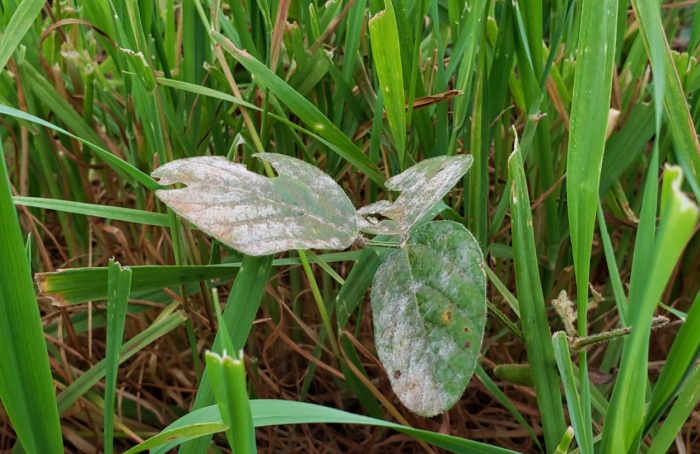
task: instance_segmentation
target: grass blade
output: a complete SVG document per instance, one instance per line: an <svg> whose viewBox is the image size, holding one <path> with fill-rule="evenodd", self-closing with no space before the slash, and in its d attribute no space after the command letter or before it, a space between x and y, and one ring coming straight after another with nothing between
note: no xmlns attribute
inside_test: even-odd
<svg viewBox="0 0 700 454"><path fill-rule="evenodd" d="M576 279L578 336L582 338L587 336L588 286L592 245L599 194L600 176L605 145L608 115L610 102L614 60L618 4L617 0L594 1L584 0L581 8L578 58L573 93L567 166L567 179L568 211L571 241ZM580 377L581 381L580 398L582 421L574 427L579 445L586 449L592 449L592 431L590 407L590 385L588 379L587 354L584 348L579 354ZM584 436L580 430L588 431Z"/></svg>
<svg viewBox="0 0 700 454"><path fill-rule="evenodd" d="M369 29L373 58L389 126L392 132L400 168L404 171L404 158L406 143L406 118L402 64L397 23L392 0L385 0L385 9L372 17L369 21Z"/></svg>
<svg viewBox="0 0 700 454"><path fill-rule="evenodd" d="M60 270L56 272L46 273L37 273L36 280L41 294L50 298L54 304L61 306L68 306L98 300L102 300L108 297L108 268L89 267ZM233 277L238 271L241 263L211 266L136 266L130 268L133 274L131 288L131 293L160 289L202 281L214 279L227 279Z"/></svg>
<svg viewBox="0 0 700 454"><path fill-rule="evenodd" d="M511 208L514 262L518 298L524 336L542 420L547 450L552 453L559 444L566 429L558 377L555 368L555 361L537 263L530 203L520 147L516 139L513 152L508 161L509 178L513 185L509 188L511 196L510 204Z"/></svg>
<svg viewBox="0 0 700 454"><path fill-rule="evenodd" d="M24 37L41 11L45 3L45 0L23 0L14 12L7 26L3 31L3 35L0 41L0 71L4 68L12 54L17 48Z"/></svg>
<svg viewBox="0 0 700 454"><path fill-rule="evenodd" d="M562 330L553 335L553 341L554 351L558 367L563 384L568 405L569 413L576 438L581 453L594 454L593 443L590 427L585 426L586 420L582 412L590 410L581 408L581 402L577 388L573 367L570 355L567 335Z"/></svg>
<svg viewBox="0 0 700 454"><path fill-rule="evenodd" d="M66 200L62 200L34 197L27 197L15 196L13 198L15 205L20 205L86 215L100 217L108 219L130 222L145 225L169 226L168 216L165 214L127 208L92 204Z"/></svg>
<svg viewBox="0 0 700 454"><path fill-rule="evenodd" d="M64 452L50 366L41 321L41 316L34 291L29 263L26 256L19 222L12 198L12 194L3 152L0 148L0 264L0 352L3 362L0 372L0 399L20 441L27 452L57 453Z"/></svg>
<svg viewBox="0 0 700 454"><path fill-rule="evenodd" d="M87 140L77 136L62 128L35 116L5 105L0 104L0 114L6 115L31 122L51 129L66 135L82 143L91 147L101 159L102 159L114 169L121 172L129 177L134 179L149 189L154 191L161 188L159 184L149 176L137 168L113 155L112 153L93 142Z"/></svg>
<svg viewBox="0 0 700 454"><path fill-rule="evenodd" d="M222 355L211 352L206 352L206 363L219 410L223 421L227 426L226 435L233 452L255 454L257 451L255 441L255 430L252 419L246 384L246 373L242 349L238 352L238 357L232 357L224 351Z"/></svg>
<svg viewBox="0 0 700 454"><path fill-rule="evenodd" d="M105 380L105 389L104 434L104 449L106 454L113 453L115 395L117 382L117 375L119 363L119 354L122 344L129 295L131 283L131 269L122 267L119 263L110 260L108 271L108 292L107 323L107 346Z"/></svg>

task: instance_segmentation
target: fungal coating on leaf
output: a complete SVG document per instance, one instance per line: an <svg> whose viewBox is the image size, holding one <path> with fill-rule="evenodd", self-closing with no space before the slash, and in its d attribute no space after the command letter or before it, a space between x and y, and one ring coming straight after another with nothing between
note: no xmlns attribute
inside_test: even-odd
<svg viewBox="0 0 700 454"><path fill-rule="evenodd" d="M462 225L449 221L428 223L416 229L405 246L388 257L375 276L371 292L371 299L378 356L387 371L401 371L400 375L390 372L389 377L393 390L405 406L416 413L429 417L443 412L452 407L461 396L473 373L480 351L486 316L486 278L483 266L483 255L474 237Z"/></svg>
<svg viewBox="0 0 700 454"><path fill-rule="evenodd" d="M441 156L425 160L411 167L402 173L391 178L385 183L386 189L402 192L393 203L383 200L364 207L358 210L358 224L361 231L373 234L384 234L389 235L404 234L426 214L436 203L442 199L463 176L471 166L473 159L470 155L461 155L457 156Z"/></svg>
<svg viewBox="0 0 700 454"><path fill-rule="evenodd" d="M227 245L248 255L261 256L293 249L344 249L352 245L359 234L354 207L347 196L334 180L316 167L295 158L279 154L267 153L253 155L270 163L280 176L268 178L249 171L243 165L230 162L222 157L197 157L173 161L162 166L152 173L164 185L179 183L186 184L186 188L157 190L156 195L179 215L187 219L203 231Z"/></svg>

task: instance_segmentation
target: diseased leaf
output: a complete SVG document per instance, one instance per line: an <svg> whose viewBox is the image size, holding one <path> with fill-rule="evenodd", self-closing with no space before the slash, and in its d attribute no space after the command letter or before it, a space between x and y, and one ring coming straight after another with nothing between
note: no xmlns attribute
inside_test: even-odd
<svg viewBox="0 0 700 454"><path fill-rule="evenodd" d="M385 200L366 206L358 210L358 224L361 231L373 234L383 234L387 235L404 234L436 203L443 198L468 170L473 160L470 155L461 155L457 156L441 156L425 160L386 181L386 189L403 192L393 203Z"/></svg>
<svg viewBox="0 0 700 454"><path fill-rule="evenodd" d="M469 231L460 224L449 221L427 223L417 228L403 248L393 253L379 269L374 279L371 294L376 346L379 358L387 371L393 390L407 408L423 416L434 416L452 407L460 398L472 375L479 357L486 316L486 279L480 247Z"/></svg>
<svg viewBox="0 0 700 454"><path fill-rule="evenodd" d="M249 171L243 165L230 162L222 157L197 157L173 161L162 166L151 174L159 179L162 185L181 183L188 187L180 189L157 190L156 195L178 214L190 221L203 231L233 248L248 255L259 256L295 249L344 249L352 245L358 235L355 210L347 196L335 181L319 169L298 159L280 154L267 153L253 155L270 163L280 176L268 178Z"/></svg>

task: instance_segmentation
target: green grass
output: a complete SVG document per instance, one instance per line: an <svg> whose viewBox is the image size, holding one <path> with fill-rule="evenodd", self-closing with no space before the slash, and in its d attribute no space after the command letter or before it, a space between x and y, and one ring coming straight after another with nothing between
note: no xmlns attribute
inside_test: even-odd
<svg viewBox="0 0 700 454"><path fill-rule="evenodd" d="M0 450L20 445L28 452L126 450L151 437L183 436L181 452L200 453L237 443L250 452L253 425L258 449L300 452L324 445L335 451L380 449L426 451L432 445L459 452L666 452L678 439L696 443L700 436L689 419L700 396L698 313L700 301L700 248L697 201L700 196L700 68L700 20L694 5L652 1L474 0L366 1L273 0L206 2L199 0L35 1L0 1L0 132L3 160L0 164L0 423ZM485 253L491 310L476 376L449 416L424 419L407 411L394 396L375 352L368 292L374 275L391 249L354 246L347 251L292 252L270 257L245 257L201 233L158 201L152 171L165 162L193 156L221 155L271 177L273 169L250 158L256 152L276 152L301 158L336 179L356 208L396 196L385 189L385 180L429 157L469 153L475 158L471 171L430 214L469 227ZM529 372L534 388L509 383L493 373L496 366ZM564 321L550 304L563 290L572 304ZM246 413L236 394L249 396L252 421L238 425L230 419ZM460 95L419 108L417 100L459 89ZM215 378L205 361L207 349L223 357ZM616 339L577 351L575 346L600 337ZM672 323L653 332L654 316L667 316ZM245 373L231 357L244 350ZM220 319L213 287L225 302ZM234 366L235 386L222 385Z"/></svg>

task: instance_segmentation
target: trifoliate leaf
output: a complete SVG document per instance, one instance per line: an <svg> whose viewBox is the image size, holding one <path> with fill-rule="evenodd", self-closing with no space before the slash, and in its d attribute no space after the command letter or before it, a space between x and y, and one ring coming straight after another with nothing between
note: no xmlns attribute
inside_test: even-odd
<svg viewBox="0 0 700 454"><path fill-rule="evenodd" d="M473 159L470 155L461 155L457 156L442 156L425 160L386 181L385 187L390 190L402 192L393 203L384 200L364 207L358 210L358 224L361 231L373 234L393 235L398 234L406 234L413 225L436 203L442 199L463 176L471 166Z"/></svg>
<svg viewBox="0 0 700 454"><path fill-rule="evenodd" d="M433 416L449 409L459 400L473 373L479 356L486 318L486 279L480 247L470 232L460 224L448 221L428 223L415 229L406 245L388 257L375 276L371 292L375 339L378 355L387 372L394 392L408 409L423 416Z"/></svg>
<svg viewBox="0 0 700 454"><path fill-rule="evenodd" d="M352 245L358 235L355 210L347 196L335 181L319 169L298 159L280 154L267 153L253 155L270 163L280 176L268 178L249 171L243 165L229 162L224 157L197 157L173 161L162 166L151 174L159 179L162 185L181 183L188 187L180 189L157 190L156 195L178 214L187 219L208 234L234 249L249 255L260 256L293 249L344 249Z"/></svg>

